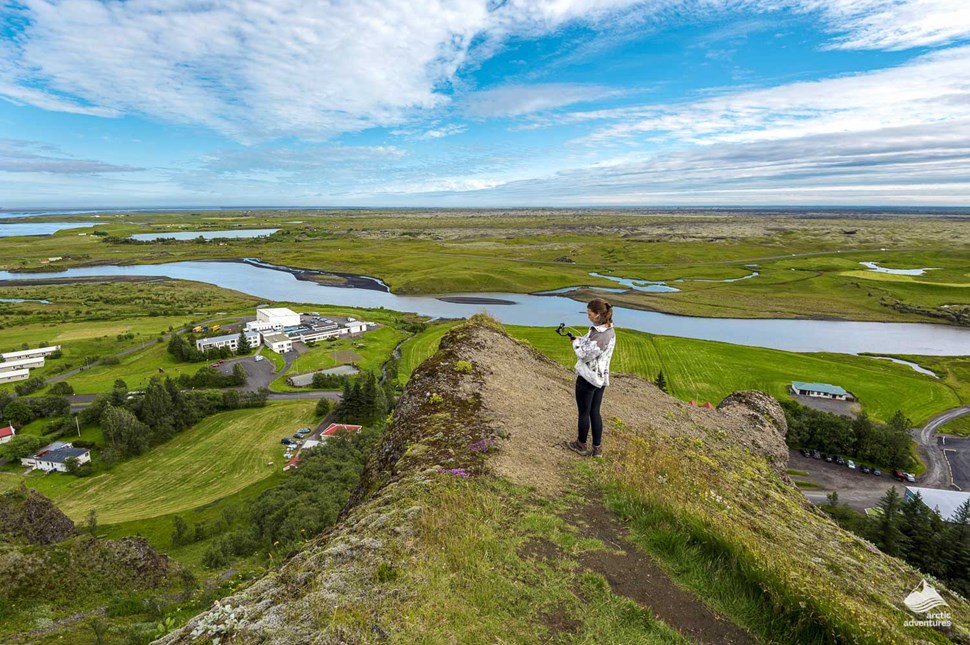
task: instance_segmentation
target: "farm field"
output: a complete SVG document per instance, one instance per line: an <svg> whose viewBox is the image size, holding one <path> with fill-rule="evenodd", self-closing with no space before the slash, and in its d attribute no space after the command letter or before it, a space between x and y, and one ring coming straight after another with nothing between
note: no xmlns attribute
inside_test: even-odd
<svg viewBox="0 0 970 645"><path fill-rule="evenodd" d="M945 383L914 371L909 367L878 359L838 354L801 354L715 342L654 335L619 328L617 348L613 358L612 371L636 374L653 381L662 368L671 394L683 400L711 401L715 404L731 392L747 389L763 390L780 399L788 398L787 388L792 380L829 382L840 385L858 396L865 410L874 418L885 421L899 408L917 424L942 411L962 404L960 396ZM547 356L567 367L572 367L576 361L569 342L555 334L551 328L507 326L507 331L516 338L526 341ZM405 343L401 356L407 356L408 371L402 358L401 379L406 378L417 364L434 352L446 330L435 326Z"/></svg>
<svg viewBox="0 0 970 645"><path fill-rule="evenodd" d="M279 471L283 466L280 438L314 421L314 401L271 402L264 408L234 410L209 417L165 443L140 456L124 462L107 472L85 478L56 473L26 478L28 485L47 495L69 516L78 523L84 521L89 511L95 509L99 522L111 524L136 520L187 510L232 494Z"/></svg>

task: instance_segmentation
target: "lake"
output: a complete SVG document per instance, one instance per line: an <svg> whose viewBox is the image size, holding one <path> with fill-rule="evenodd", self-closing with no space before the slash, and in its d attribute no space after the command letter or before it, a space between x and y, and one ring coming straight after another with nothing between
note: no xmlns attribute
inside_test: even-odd
<svg viewBox="0 0 970 645"><path fill-rule="evenodd" d="M8 224L4 224L0 223L0 237L27 236L49 235L61 230L76 228L83 228L92 226L97 223L73 222L74 223L61 222L34 222L36 223L22 224L18 223Z"/></svg>
<svg viewBox="0 0 970 645"><path fill-rule="evenodd" d="M388 293L379 280L371 279L367 288L337 287L298 279L292 273L264 264L257 266L241 262L195 262L149 265L86 267L48 274L0 272L0 280L50 277L123 276L163 276L206 283L243 292L273 302L315 303L354 307L380 307L405 312L414 312L437 318L464 318L484 310L503 323L549 327L551 334L561 321L580 330L588 325L583 303L561 296L507 293L474 293L409 296ZM970 329L936 324L772 319L736 319L689 317L615 307L614 314L617 327L635 329L652 333L801 352L815 352L935 355L970 355ZM439 297L492 299L513 304L480 304L441 301Z"/></svg>
<svg viewBox="0 0 970 645"><path fill-rule="evenodd" d="M219 231L188 231L153 233L136 234L129 236L133 239L140 241L153 241L161 239L191 240L200 237L208 240L212 239L227 238L252 238L269 236L281 229L273 228L275 229L246 229Z"/></svg>

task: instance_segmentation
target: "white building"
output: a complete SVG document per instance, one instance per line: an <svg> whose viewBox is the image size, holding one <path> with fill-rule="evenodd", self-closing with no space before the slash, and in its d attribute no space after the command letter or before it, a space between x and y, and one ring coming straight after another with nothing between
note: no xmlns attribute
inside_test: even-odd
<svg viewBox="0 0 970 645"><path fill-rule="evenodd" d="M809 383L793 381L791 385L791 390L794 394L814 397L819 398L826 398L838 400L856 400L852 394L841 387L829 384L819 383Z"/></svg>
<svg viewBox="0 0 970 645"><path fill-rule="evenodd" d="M268 348L277 353L281 354L292 351L292 339L281 333L263 334L263 342Z"/></svg>
<svg viewBox="0 0 970 645"><path fill-rule="evenodd" d="M0 444L5 443L11 440L16 434L15 430L12 426L8 426L0 429Z"/></svg>
<svg viewBox="0 0 970 645"><path fill-rule="evenodd" d="M9 361L23 359L27 358L44 357L60 349L60 345L56 346L52 346L5 353L0 354L3 357L4 361Z"/></svg>
<svg viewBox="0 0 970 645"><path fill-rule="evenodd" d="M257 322L262 322L271 324L273 329L278 331L288 327L295 327L301 324L300 315L287 308L262 308L256 310L257 318Z"/></svg>
<svg viewBox="0 0 970 645"><path fill-rule="evenodd" d="M34 358L27 358L11 360L0 363L0 372L4 372L17 370L41 368L45 365L45 361L44 357L36 357Z"/></svg>
<svg viewBox="0 0 970 645"><path fill-rule="evenodd" d="M90 462L90 450L73 447L71 443L53 442L33 455L21 460L22 465L41 470L50 471L54 470L66 473L68 469L66 463L67 459L72 458L78 459L78 464Z"/></svg>
<svg viewBox="0 0 970 645"><path fill-rule="evenodd" d="M197 350L202 351L213 348L229 347L234 352L238 350L239 333L198 339L196 343ZM259 346L261 338L260 333L249 331L245 331L245 336L250 348L255 348Z"/></svg>
<svg viewBox="0 0 970 645"><path fill-rule="evenodd" d="M0 372L0 383L6 383L27 380L29 377L29 370L24 369L22 370L17 370L2 372Z"/></svg>
<svg viewBox="0 0 970 645"><path fill-rule="evenodd" d="M246 323L245 327L246 331L260 332L273 331L279 331L274 328L274 324L270 322L257 320Z"/></svg>
<svg viewBox="0 0 970 645"><path fill-rule="evenodd" d="M905 486L904 501L912 498L919 494L924 504L938 513L944 521L954 521L958 508L970 498L970 493L952 490Z"/></svg>

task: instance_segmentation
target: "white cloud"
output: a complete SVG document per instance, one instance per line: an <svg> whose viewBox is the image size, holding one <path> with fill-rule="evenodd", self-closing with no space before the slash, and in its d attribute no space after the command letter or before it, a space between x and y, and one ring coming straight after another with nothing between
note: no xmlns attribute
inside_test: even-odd
<svg viewBox="0 0 970 645"><path fill-rule="evenodd" d="M140 0L136 2L102 2L98 0L23 0L22 5L6 5L7 23L16 35L0 43L0 96L46 109L104 116L139 114L166 121L207 126L242 141L283 136L326 137L336 133L404 123L449 101L446 89L469 58L473 40L478 52L494 52L509 35L538 36L578 19L606 32L622 24L668 24L692 16L722 12L755 13L783 8L820 15L834 36L833 46L852 48L897 48L938 44L970 36L970 5L963 0L781 0L767 3L744 0L515 0L499 3L482 0L337 0L312 4L299 0L225 0L219 3L200 3L193 0ZM530 90L515 87L497 90L495 113L515 115L563 105L541 87ZM568 94L560 100L589 100L585 90L561 88ZM494 112L474 100L469 109L486 117Z"/></svg>
<svg viewBox="0 0 970 645"><path fill-rule="evenodd" d="M471 94L465 100L464 110L467 115L474 118L514 117L532 113L546 111L573 104L592 101L615 95L619 92L602 86L570 83L549 83L530 85L508 85Z"/></svg>
<svg viewBox="0 0 970 645"><path fill-rule="evenodd" d="M959 47L923 56L898 67L859 74L725 94L687 103L654 105L569 115L572 120L599 120L612 119L616 121L585 138L586 142L598 145L617 142L640 143L646 140L674 140L687 143L748 142L825 134L851 133L876 129L944 122L970 117L970 47Z"/></svg>
<svg viewBox="0 0 970 645"><path fill-rule="evenodd" d="M53 147L35 142L10 139L0 139L0 172L13 173L40 173L60 175L83 175L137 171L141 169L128 166L122 166L96 160L73 158Z"/></svg>

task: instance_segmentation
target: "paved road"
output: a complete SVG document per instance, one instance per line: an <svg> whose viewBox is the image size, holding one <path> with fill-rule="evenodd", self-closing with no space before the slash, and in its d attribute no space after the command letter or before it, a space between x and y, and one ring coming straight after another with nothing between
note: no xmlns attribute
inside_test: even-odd
<svg viewBox="0 0 970 645"><path fill-rule="evenodd" d="M970 406L961 406L944 412L930 419L922 428L913 431L913 435L917 442L919 451L926 464L926 471L920 478L919 484L926 487L941 488L953 487L961 490L970 489L970 444L967 440L937 435L937 429L956 418L970 413Z"/></svg>

